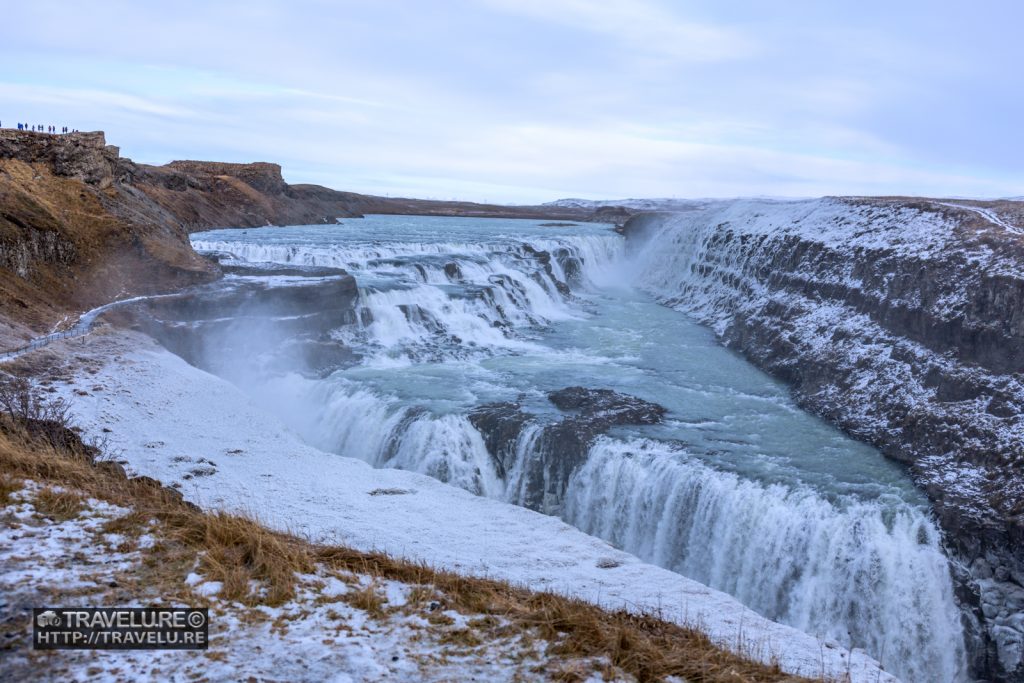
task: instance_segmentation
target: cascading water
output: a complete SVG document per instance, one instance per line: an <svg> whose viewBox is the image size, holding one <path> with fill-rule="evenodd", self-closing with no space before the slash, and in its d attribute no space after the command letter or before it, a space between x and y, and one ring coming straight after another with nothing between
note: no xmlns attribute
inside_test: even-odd
<svg viewBox="0 0 1024 683"><path fill-rule="evenodd" d="M810 633L862 648L889 662L901 662L900 671L910 680L942 680L961 669L963 658L959 618L937 529L919 509L896 500L887 505L858 500L828 501L808 489L762 484L708 468L682 452L648 441L627 443L607 439L595 446L588 461L571 480L564 514L568 522L638 556L729 593L765 615ZM953 645L948 649L935 647L942 642Z"/></svg>
<svg viewBox="0 0 1024 683"><path fill-rule="evenodd" d="M531 221L374 216L342 225L211 232L193 237L196 248L231 253L244 261L343 267L356 276L360 294L354 323L332 333L359 354L359 360L323 378L290 373L231 377L316 446L378 465L419 471L483 495L542 508L641 557L728 592L770 617L867 651L910 680L957 680L965 677L963 637L946 558L925 501L896 466L798 409L782 387L715 343L712 333L627 286L631 276L665 302L686 296L704 321L715 324L716 302L728 293L700 276L698 258L680 253L704 248L703 236L687 230L671 235L631 264L623 262L623 240L604 226L543 227ZM561 457L559 444L543 437L550 425L564 417L546 398L547 392L575 385L611 389L659 403L669 410L664 424L617 428L594 443L584 461L560 487L535 481L535 461ZM481 405L507 404L527 417L508 438L508 460L499 463L468 416ZM745 256L737 253L716 277L742 274ZM544 504L536 504L540 485L545 486Z"/></svg>

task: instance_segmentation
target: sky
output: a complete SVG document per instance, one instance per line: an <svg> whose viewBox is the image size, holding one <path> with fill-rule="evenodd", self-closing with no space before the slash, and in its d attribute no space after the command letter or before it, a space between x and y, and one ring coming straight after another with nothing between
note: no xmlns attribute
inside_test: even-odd
<svg viewBox="0 0 1024 683"><path fill-rule="evenodd" d="M138 162L163 163L176 159L278 162L287 180L367 193L532 204L562 198L791 196L896 194L999 197L1024 195L1024 75L1023 4L1007 0L846 2L739 0L459 0L347 2L322 0L152 1L3 0L0 9L0 120L5 128L21 121L107 132L107 141Z"/></svg>

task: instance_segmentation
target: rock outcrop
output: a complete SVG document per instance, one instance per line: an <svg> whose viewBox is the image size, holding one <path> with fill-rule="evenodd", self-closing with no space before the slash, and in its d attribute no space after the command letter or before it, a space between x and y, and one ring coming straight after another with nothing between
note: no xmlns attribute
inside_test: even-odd
<svg viewBox="0 0 1024 683"><path fill-rule="evenodd" d="M723 341L790 385L803 405L908 466L912 474L929 495L957 562L960 596L974 641L974 673L1001 681L1024 681L1024 232L1012 227L1021 206L1007 202L988 205L901 199L828 199L810 202L722 202L685 213L640 215L626 225L630 247L643 260L645 285L665 302L690 313L713 327Z"/></svg>
<svg viewBox="0 0 1024 683"><path fill-rule="evenodd" d="M15 160L30 164L38 164L57 176L79 180L89 185L105 189L113 184L120 163L119 150L116 146L107 145L103 132L76 133L60 136L46 134L0 130L0 159Z"/></svg>
<svg viewBox="0 0 1024 683"><path fill-rule="evenodd" d="M250 376L254 370L272 368L320 377L358 359L351 349L331 336L331 331L355 323L358 291L354 277L342 269L263 264L250 267L226 265L224 269L241 276L167 296L143 300L118 313L124 323L142 330L192 365L223 376Z"/></svg>
<svg viewBox="0 0 1024 683"><path fill-rule="evenodd" d="M482 405L469 414L470 421L482 435L497 472L515 491L514 498L519 504L549 514L558 514L571 476L586 460L595 440L615 425L647 425L659 423L666 412L664 407L636 397L605 389L595 389L576 386L550 392L547 397L565 416L555 421L545 421L526 411L518 403L506 402Z"/></svg>
<svg viewBox="0 0 1024 683"><path fill-rule="evenodd" d="M61 136L0 129L0 320L0 346L16 346L21 340L52 328L56 323L78 311L129 295L165 291L217 277L217 267L193 253L186 231L174 216L150 201L132 185L116 147L106 145L103 133L80 133Z"/></svg>
<svg viewBox="0 0 1024 683"><path fill-rule="evenodd" d="M175 161L165 166L131 165L130 172L133 184L151 200L172 214L191 232L218 227L260 227L268 225L298 225L336 223L340 218L361 216L359 196L312 186L291 186L285 182L279 165L261 162L242 164L190 161Z"/></svg>

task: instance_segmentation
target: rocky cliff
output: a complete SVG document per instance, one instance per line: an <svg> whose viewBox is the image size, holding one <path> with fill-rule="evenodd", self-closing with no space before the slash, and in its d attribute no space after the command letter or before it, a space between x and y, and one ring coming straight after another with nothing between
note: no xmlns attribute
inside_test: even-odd
<svg viewBox="0 0 1024 683"><path fill-rule="evenodd" d="M973 639L975 673L998 680L1024 681L1024 339L1024 231L1013 227L1023 208L1016 202L984 203L894 199L829 199L806 202L722 202L681 213L643 214L626 224L627 239L644 266L643 284L667 303L689 312L713 327L723 341L790 385L803 405L905 464L930 497L958 565L960 596Z"/></svg>
<svg viewBox="0 0 1024 683"><path fill-rule="evenodd" d="M0 129L0 346L11 346L29 336L48 330L73 312L131 294L161 291L214 278L217 268L195 254L189 245L187 231L174 215L153 202L131 183L130 164L119 157L118 148L106 145L103 133L84 133L59 136Z"/></svg>
<svg viewBox="0 0 1024 683"><path fill-rule="evenodd" d="M190 231L203 230L215 227L259 227L269 225L297 225L321 223L335 223L339 218L359 216L361 207L355 195L312 186L290 186L283 180L280 165L260 162L247 164L189 161L175 161L165 166L127 165L131 181L146 197L172 214Z"/></svg>
<svg viewBox="0 0 1024 683"><path fill-rule="evenodd" d="M316 185L285 183L279 165L261 162L246 164L192 161L175 161L163 166L125 165L132 182L152 200L172 213L191 231L220 227L259 227L269 225L303 225L336 222L340 219L368 214L400 214L540 219L615 222L629 217L606 207L596 209L549 206L508 206L398 198L390 198L339 191Z"/></svg>

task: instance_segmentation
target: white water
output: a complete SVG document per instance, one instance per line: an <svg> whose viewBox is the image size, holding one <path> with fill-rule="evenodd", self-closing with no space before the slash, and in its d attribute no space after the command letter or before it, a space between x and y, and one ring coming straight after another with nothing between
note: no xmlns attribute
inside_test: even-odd
<svg viewBox="0 0 1024 683"><path fill-rule="evenodd" d="M527 463L538 456L540 426L559 417L544 393L567 386L607 387L661 403L670 410L663 426L620 429L594 446L587 463L572 477L566 495L549 506L575 525L637 555L728 592L769 617L867 651L910 681L963 679L964 644L947 563L925 501L895 465L796 408L784 388L715 343L709 331L624 285L630 271L665 300L680 295L714 300L720 293L692 272L693 256L678 252L702 247L698 237L682 234L642 255L642 263L623 264L621 239L602 226L544 229L535 222L403 217L372 217L343 225L208 233L194 237L197 248L231 252L245 260L346 267L360 284L361 323L334 333L363 354L361 362L321 380L290 374L254 377L247 370L225 374L281 415L313 445L379 465L420 471L483 495L522 503L530 487ZM501 479L480 435L465 417L471 408L494 401L514 401L537 417L517 438L515 463ZM536 252L562 253L546 267ZM571 297L559 292L559 282L573 287Z"/></svg>
<svg viewBox="0 0 1024 683"><path fill-rule="evenodd" d="M896 502L884 506L874 502L844 501L842 505L831 504L807 489L763 484L713 470L680 452L651 441L627 443L606 439L593 448L589 462L572 478L565 513L565 520L634 554L733 595L756 610L812 634L865 649L897 667L910 680L942 680L961 669L963 653L955 646L961 638L947 562L934 526L916 508ZM910 626L910 632L897 639L892 635ZM921 662L922 649L935 659ZM954 644L948 649L934 647L939 643Z"/></svg>

